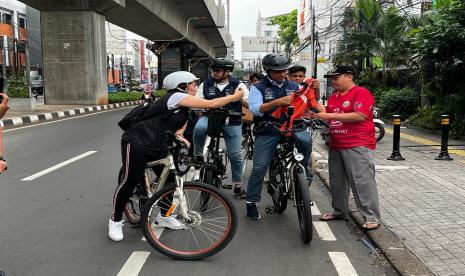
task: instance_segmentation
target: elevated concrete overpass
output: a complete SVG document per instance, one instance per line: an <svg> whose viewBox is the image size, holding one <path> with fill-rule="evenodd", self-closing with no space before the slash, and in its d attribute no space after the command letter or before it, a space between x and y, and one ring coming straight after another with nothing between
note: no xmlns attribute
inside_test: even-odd
<svg viewBox="0 0 465 276"><path fill-rule="evenodd" d="M41 21L45 85L46 83L46 104L99 104L107 102L107 95L105 33L105 20L154 41L159 46L168 45L179 49L181 63L180 67L175 69L187 69L186 65L190 63L190 59L198 59L204 57L214 57L226 55L227 48L231 43L231 38L224 28L225 22L225 11L223 6L217 6L214 0L19 0L41 11ZM159 57L162 62L164 52Z"/></svg>

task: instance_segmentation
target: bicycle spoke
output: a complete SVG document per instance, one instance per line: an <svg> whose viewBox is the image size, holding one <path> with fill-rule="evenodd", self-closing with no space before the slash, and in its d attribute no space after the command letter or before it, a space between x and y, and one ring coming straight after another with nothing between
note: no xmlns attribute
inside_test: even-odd
<svg viewBox="0 0 465 276"><path fill-rule="evenodd" d="M221 229L226 229L226 227L221 226L211 223L203 221L205 224L211 225Z"/></svg>

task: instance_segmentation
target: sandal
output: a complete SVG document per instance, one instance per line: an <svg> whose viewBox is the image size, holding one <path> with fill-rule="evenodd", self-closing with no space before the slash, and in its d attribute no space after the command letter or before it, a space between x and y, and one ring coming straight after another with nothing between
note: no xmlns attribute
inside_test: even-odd
<svg viewBox="0 0 465 276"><path fill-rule="evenodd" d="M336 215L333 213L325 213L319 218L321 221L325 221L340 220L348 220L348 218L342 215Z"/></svg>
<svg viewBox="0 0 465 276"><path fill-rule="evenodd" d="M371 222L366 222L362 225L362 229L365 231L370 231L378 229L381 225L381 223ZM368 227L369 225L373 226L374 224L374 227Z"/></svg>

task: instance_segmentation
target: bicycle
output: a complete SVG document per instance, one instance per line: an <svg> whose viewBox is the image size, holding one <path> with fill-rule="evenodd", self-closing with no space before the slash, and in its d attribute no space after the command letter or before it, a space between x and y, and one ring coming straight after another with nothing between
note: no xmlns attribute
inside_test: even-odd
<svg viewBox="0 0 465 276"><path fill-rule="evenodd" d="M266 214L275 213L281 214L286 210L288 200L292 199L297 210L300 231L302 241L307 244L311 242L313 235L313 228L311 208L313 204L311 200L306 179L306 174L304 166L301 163L304 158L304 156L296 150L296 138L295 133L304 130L313 124L313 120L308 121L304 119L294 120L293 126L289 127L290 123L288 119L286 125L283 129L280 124L275 122L263 122L258 125L256 131L263 127L271 127L279 132L282 138L273 156L269 169L269 178L266 183L267 185L267 191L271 196L273 204L273 208L266 208ZM290 106L288 113L288 118L292 115L293 110Z"/></svg>
<svg viewBox="0 0 465 276"><path fill-rule="evenodd" d="M196 260L208 257L217 253L226 247L233 238L237 229L237 213L231 201L219 190L213 186L197 182L184 182L183 176L188 170L191 164L179 162L179 155L185 147L172 133L166 133L173 145L169 147L167 157L147 163L147 169L153 171L154 166L162 166L163 169L158 179L151 181L147 176L147 170L143 183L137 185L129 202L130 208L137 204L138 208L130 209L126 205L125 214L129 221L135 223L129 217L134 214L139 215L138 222L142 228L145 239L155 250L164 255L175 259L186 260ZM174 215L180 222L184 224L186 229L177 230L159 227L156 219L159 215L168 216ZM203 208L202 195L208 195L210 208ZM174 176L175 183L166 183L170 174Z"/></svg>
<svg viewBox="0 0 465 276"><path fill-rule="evenodd" d="M201 110L204 114L208 115L207 135L210 136L210 141L207 147L207 155L205 160L200 167L200 178L201 182L211 185L217 188L232 189L232 185L223 185L223 181L227 170L228 158L227 149L220 149L220 143L222 128L226 123L227 126L230 117L240 117L244 114L237 112L232 112L225 108L216 108L218 109ZM204 209L208 207L210 198L208 194L203 194L201 197Z"/></svg>

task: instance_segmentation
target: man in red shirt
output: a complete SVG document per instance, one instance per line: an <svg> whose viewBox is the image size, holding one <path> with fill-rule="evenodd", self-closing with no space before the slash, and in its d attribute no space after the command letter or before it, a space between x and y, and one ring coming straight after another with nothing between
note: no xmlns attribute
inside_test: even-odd
<svg viewBox="0 0 465 276"><path fill-rule="evenodd" d="M326 213L319 219L327 221L338 219L347 219L348 211L348 201L349 187L351 188L359 212L365 219L364 230L376 230L380 225L380 218L378 194L375 176L374 151L376 147L375 131L373 119L374 98L369 90L354 84L354 70L348 66L338 66L335 71L324 76L331 79L335 91L329 98L326 113L318 113L314 117L329 121L331 141L328 164L331 189L333 213Z"/></svg>

